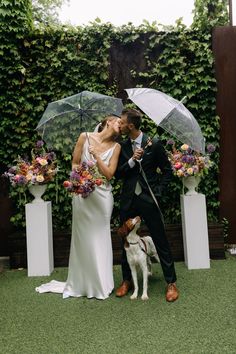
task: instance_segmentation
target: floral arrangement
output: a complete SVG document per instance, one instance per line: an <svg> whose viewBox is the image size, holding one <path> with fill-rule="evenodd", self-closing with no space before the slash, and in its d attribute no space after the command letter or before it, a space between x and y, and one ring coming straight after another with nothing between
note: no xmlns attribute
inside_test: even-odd
<svg viewBox="0 0 236 354"><path fill-rule="evenodd" d="M31 151L31 161L24 159L19 156L15 161L16 163L14 166L10 167L8 171L4 173L5 177L9 178L11 185L15 187L18 186L25 186L39 184L45 184L53 180L57 172L57 167L56 156L54 152L46 152L44 148L44 141L40 140L36 142L35 147Z"/></svg>
<svg viewBox="0 0 236 354"><path fill-rule="evenodd" d="M83 162L71 171L69 180L64 181L63 185L67 190L69 192L73 194L80 195L84 198L86 198L95 190L95 186L98 186L106 182L106 178L100 174L96 165L92 160L87 162Z"/></svg>
<svg viewBox="0 0 236 354"><path fill-rule="evenodd" d="M173 140L169 140L167 143L168 145L172 145L172 151L168 153L169 159L171 163L174 174L179 177L197 176L201 176L208 171L208 169L214 164L210 159L210 155L215 149L214 145L210 144L207 147L207 154L203 156L198 152L192 150L187 144L183 144L180 149L176 149L175 144Z"/></svg>

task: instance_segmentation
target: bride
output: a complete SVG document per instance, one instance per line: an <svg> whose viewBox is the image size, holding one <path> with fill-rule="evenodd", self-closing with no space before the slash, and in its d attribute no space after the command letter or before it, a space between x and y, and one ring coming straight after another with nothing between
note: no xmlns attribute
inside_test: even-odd
<svg viewBox="0 0 236 354"><path fill-rule="evenodd" d="M106 299L110 294L114 287L113 272L113 260L110 227L110 222L113 205L113 200L112 189L109 181L113 176L117 166L120 149L120 145L115 142L115 138L120 134L120 119L115 116L107 116L100 125L98 132L88 133L82 133L77 142L73 153L72 168L74 168L82 162L86 162L92 160L96 163L100 173L106 178L107 182L95 187L95 189L86 199L79 195L74 195L72 205L72 233L68 275L66 283L54 281L54 280L35 289L39 292L63 292L63 299L71 296L76 297L86 296L88 298Z"/></svg>

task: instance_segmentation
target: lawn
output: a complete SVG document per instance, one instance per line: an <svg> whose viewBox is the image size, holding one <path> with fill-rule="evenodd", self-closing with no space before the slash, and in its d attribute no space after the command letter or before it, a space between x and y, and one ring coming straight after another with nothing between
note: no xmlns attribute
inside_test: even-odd
<svg viewBox="0 0 236 354"><path fill-rule="evenodd" d="M106 301L101 300L82 298L71 298L63 300L61 294L39 294L34 291L35 287L52 279L66 280L67 268L57 268L50 277L27 277L27 270L5 270L0 275L0 354L16 353L29 354L114 354L163 354L168 353L181 354L198 353L209 354L236 353L236 257L228 254L226 260L217 260L211 261L211 268L206 270L188 270L183 262L177 262L176 267L180 292L180 299L174 303L166 303L165 298L165 284L159 264L154 264L153 268L154 272L153 276L149 281L149 300L144 302L140 299L131 301L128 296L124 298L116 298L113 293ZM121 280L120 266L114 266L115 285L118 286Z"/></svg>

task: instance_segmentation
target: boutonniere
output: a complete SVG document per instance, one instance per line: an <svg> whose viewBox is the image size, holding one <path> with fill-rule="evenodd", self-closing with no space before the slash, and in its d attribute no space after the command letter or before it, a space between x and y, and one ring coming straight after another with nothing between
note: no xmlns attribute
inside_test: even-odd
<svg viewBox="0 0 236 354"><path fill-rule="evenodd" d="M144 148L145 149L152 146L152 140L149 136L146 143L146 144Z"/></svg>

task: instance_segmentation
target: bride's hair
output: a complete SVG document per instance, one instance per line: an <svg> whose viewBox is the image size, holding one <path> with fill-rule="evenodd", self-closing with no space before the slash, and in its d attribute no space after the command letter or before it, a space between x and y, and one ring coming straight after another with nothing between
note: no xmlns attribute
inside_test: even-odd
<svg viewBox="0 0 236 354"><path fill-rule="evenodd" d="M107 122L110 121L112 121L113 120L121 117L114 115L110 115L106 117L105 118L102 122L100 122L98 126L97 131L100 132L105 128Z"/></svg>

